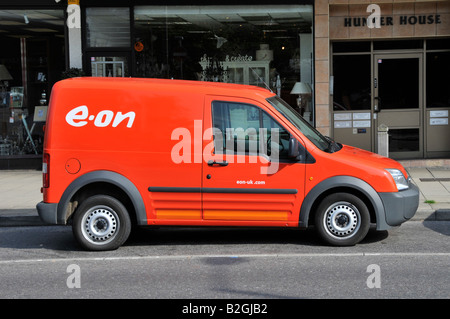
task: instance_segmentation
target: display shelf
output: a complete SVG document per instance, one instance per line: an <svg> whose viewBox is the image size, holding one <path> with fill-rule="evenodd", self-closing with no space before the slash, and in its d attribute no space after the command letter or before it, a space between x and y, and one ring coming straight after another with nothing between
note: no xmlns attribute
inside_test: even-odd
<svg viewBox="0 0 450 319"><path fill-rule="evenodd" d="M269 83L269 70L270 61L220 61L218 62L223 71L218 78L219 82L242 84L259 86L264 87ZM206 70L211 64L207 61L201 61L200 64L202 68L202 80L208 80L204 75Z"/></svg>

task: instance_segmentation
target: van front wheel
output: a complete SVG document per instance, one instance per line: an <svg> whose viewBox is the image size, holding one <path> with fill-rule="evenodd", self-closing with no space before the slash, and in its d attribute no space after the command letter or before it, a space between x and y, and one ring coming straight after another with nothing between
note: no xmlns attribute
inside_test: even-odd
<svg viewBox="0 0 450 319"><path fill-rule="evenodd" d="M367 207L363 201L354 195L346 193L336 193L328 196L323 200L319 206L315 216L315 224L319 235L326 243L336 246L347 246L354 245L361 241L367 235L370 225L370 215Z"/></svg>
<svg viewBox="0 0 450 319"><path fill-rule="evenodd" d="M82 247L89 250L101 251L118 249L127 239L131 230L131 221L127 210L121 202L112 197L104 195L96 195L89 198L82 202L74 215L72 228L75 237Z"/></svg>

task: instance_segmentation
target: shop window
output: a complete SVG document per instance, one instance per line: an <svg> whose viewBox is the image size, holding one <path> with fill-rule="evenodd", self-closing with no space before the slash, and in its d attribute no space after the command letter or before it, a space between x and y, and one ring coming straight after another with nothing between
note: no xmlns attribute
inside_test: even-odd
<svg viewBox="0 0 450 319"><path fill-rule="evenodd" d="M87 46L91 48L104 47L130 47L130 13L129 8L86 8L86 30Z"/></svg>
<svg viewBox="0 0 450 319"><path fill-rule="evenodd" d="M359 110L369 110L371 107L370 92L371 78L370 55L338 55L333 57L333 109L336 111Z"/></svg>
<svg viewBox="0 0 450 319"><path fill-rule="evenodd" d="M450 80L449 76L450 72L450 52L431 52L427 53L426 82L426 95L427 107L429 108L450 107Z"/></svg>
<svg viewBox="0 0 450 319"><path fill-rule="evenodd" d="M281 5L258 5L161 6L136 6L134 10L134 37L135 75L140 77L167 78L245 84L269 88L295 107L297 95L290 94L296 82L302 81L312 85L312 28L313 14L311 5Z"/></svg>
<svg viewBox="0 0 450 319"><path fill-rule="evenodd" d="M21 10L3 10L0 21L3 27L7 26L7 31L0 32L1 49L0 54L0 156L2 168L18 167L34 165L36 159L40 160L43 148L44 134L43 128L45 124L48 104L53 84L61 79L61 75L65 68L64 10L49 10L28 8Z"/></svg>

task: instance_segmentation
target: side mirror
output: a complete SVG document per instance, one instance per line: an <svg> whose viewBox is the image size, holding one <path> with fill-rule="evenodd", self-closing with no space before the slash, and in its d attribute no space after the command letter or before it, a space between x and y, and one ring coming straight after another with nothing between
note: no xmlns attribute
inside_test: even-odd
<svg viewBox="0 0 450 319"><path fill-rule="evenodd" d="M295 138L291 137L289 140L289 146L288 153L288 157L294 159L300 156L301 153L300 152L299 142Z"/></svg>

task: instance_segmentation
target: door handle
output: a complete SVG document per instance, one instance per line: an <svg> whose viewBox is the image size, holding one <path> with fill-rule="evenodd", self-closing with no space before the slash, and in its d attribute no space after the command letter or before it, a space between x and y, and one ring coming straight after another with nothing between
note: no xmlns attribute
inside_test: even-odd
<svg viewBox="0 0 450 319"><path fill-rule="evenodd" d="M218 165L221 166L226 166L228 165L228 161L220 161L210 160L207 162L208 166Z"/></svg>
<svg viewBox="0 0 450 319"><path fill-rule="evenodd" d="M378 113L379 111L380 113L381 107L381 98L379 97L374 97L375 102L374 105L374 112Z"/></svg>

